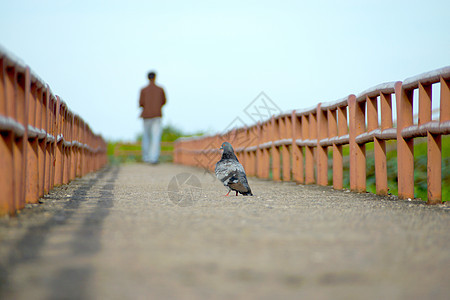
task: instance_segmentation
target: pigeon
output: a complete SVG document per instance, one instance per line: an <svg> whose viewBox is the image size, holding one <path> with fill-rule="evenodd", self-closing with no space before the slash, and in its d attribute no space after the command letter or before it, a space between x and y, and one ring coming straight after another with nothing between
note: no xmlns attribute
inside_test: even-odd
<svg viewBox="0 0 450 300"><path fill-rule="evenodd" d="M233 189L236 193L236 197L238 194L238 192L245 196L253 196L253 195L249 186L243 166L239 162L230 143L224 142L220 149L223 150L222 156L220 160L216 163L215 169L215 173L218 179L228 188L228 192L226 195L227 197Z"/></svg>

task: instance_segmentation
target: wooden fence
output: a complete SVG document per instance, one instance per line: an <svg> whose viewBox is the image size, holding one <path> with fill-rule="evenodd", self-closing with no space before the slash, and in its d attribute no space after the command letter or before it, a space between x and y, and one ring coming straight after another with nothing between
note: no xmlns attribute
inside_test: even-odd
<svg viewBox="0 0 450 300"><path fill-rule="evenodd" d="M68 107L59 96L55 96L47 85L23 63L4 50L0 49L0 188L0 216L7 214L13 215L27 203L37 203L39 198L50 191L55 186L65 184L76 177L84 176L88 173L99 169L107 163L106 144L102 137L94 134L88 125L77 115L70 111Z"/></svg>
<svg viewBox="0 0 450 300"><path fill-rule="evenodd" d="M357 95L352 94L337 101L319 104L311 109L297 110L273 116L268 120L249 127L236 128L224 134L194 138L180 139L175 143L175 163L202 167L213 171L216 162L220 157L219 147L223 141L230 141L235 149L236 155L243 165L248 175L268 179L271 171L273 180L293 181L304 184L328 185L328 150L332 148L332 184L335 189L343 189L343 145L349 145L350 155L350 190L357 192L366 192L366 143L374 142L376 194L384 195L388 194L386 151L386 140L397 140L398 182L398 198L414 198L414 137L427 137L427 176L428 204L442 203L441 135L450 134L450 66L406 79L402 82L391 82L378 85ZM432 120L432 84L440 84L439 120ZM418 124L413 123L413 94L418 94ZM396 116L393 115L393 101L395 97Z"/></svg>

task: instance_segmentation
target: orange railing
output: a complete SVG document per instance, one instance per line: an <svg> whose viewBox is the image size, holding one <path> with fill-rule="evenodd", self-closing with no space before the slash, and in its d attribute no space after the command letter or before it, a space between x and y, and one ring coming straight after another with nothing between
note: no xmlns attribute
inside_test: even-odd
<svg viewBox="0 0 450 300"><path fill-rule="evenodd" d="M350 189L357 192L366 192L366 156L365 145L370 142L374 142L376 193L385 196L388 192L386 152L386 140L397 140L398 162L398 194L400 198L414 198L414 153L413 142L415 137L427 137L428 146L427 182L428 180L428 204L442 203L441 135L450 134L450 66L407 79L403 82L393 82L381 84L356 95L350 95L335 102L321 103L310 109L294 111L274 116L270 119L249 127L237 128L220 135L181 139L176 142L174 162L213 170L220 155L218 149L221 143L226 140L231 142L248 175L268 179L271 170L273 180L293 181L306 184L328 185L328 149L332 147L332 184L335 189L343 189L343 145L349 145L350 157ZM440 83L439 120L432 120L432 84ZM418 88L418 123L413 125L413 93ZM392 104L395 97L396 115L395 117Z"/></svg>
<svg viewBox="0 0 450 300"><path fill-rule="evenodd" d="M87 124L77 115L70 111L66 104L57 96L53 95L49 87L23 63L4 50L0 49L0 193L0 215L11 214L24 207L26 203L36 203L40 197L47 193L55 186L67 183L73 179L99 169L107 163L106 144L102 137L94 134Z"/></svg>

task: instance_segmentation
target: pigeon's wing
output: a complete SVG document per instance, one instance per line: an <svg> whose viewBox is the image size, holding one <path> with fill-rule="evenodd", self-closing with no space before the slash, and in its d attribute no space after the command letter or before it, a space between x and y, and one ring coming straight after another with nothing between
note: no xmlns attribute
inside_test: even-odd
<svg viewBox="0 0 450 300"><path fill-rule="evenodd" d="M227 186L230 179L233 175L233 173L235 170L231 164L229 160L221 160L216 164L215 173L217 178L226 186Z"/></svg>
<svg viewBox="0 0 450 300"><path fill-rule="evenodd" d="M232 189L242 193L246 193L250 192L251 193L243 166L237 161L233 160L220 160L216 165L215 173L218 179L222 181L224 185L229 187Z"/></svg>
<svg viewBox="0 0 450 300"><path fill-rule="evenodd" d="M215 173L218 179L219 179L226 187L232 178L234 182L235 181L238 180L238 175L240 172L244 172L244 170L242 166L239 162L233 160L227 159L223 160L220 160L216 165L215 169Z"/></svg>
<svg viewBox="0 0 450 300"><path fill-rule="evenodd" d="M246 176L245 172L241 171L237 171L235 175L230 181L228 185L234 190L237 190L238 192L245 193L251 193L251 192Z"/></svg>
<svg viewBox="0 0 450 300"><path fill-rule="evenodd" d="M220 161L216 163L215 172L217 178L226 186L227 186L229 177L229 173L230 173L229 169L225 160L220 160Z"/></svg>
<svg viewBox="0 0 450 300"><path fill-rule="evenodd" d="M246 184L242 182L237 181L236 183L232 182L231 181L228 185L231 189L242 193L246 193L250 192L248 184Z"/></svg>

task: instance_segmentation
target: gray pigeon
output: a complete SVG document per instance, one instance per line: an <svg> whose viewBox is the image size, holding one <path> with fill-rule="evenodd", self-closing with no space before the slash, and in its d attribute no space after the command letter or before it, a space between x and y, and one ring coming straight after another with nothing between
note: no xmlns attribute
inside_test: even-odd
<svg viewBox="0 0 450 300"><path fill-rule="evenodd" d="M231 191L232 190L236 191L236 197L238 194L238 192L245 196L253 196L253 195L249 186L243 166L239 162L230 143L224 142L220 149L224 151L221 158L216 164L215 169L215 173L217 177L229 190L226 196L228 196Z"/></svg>

